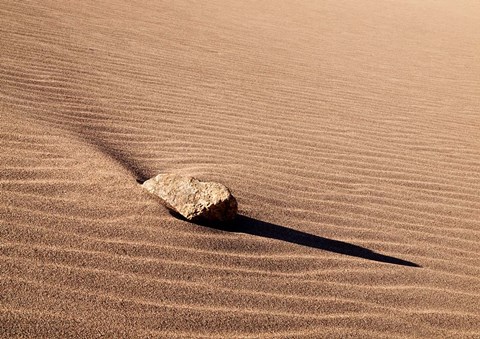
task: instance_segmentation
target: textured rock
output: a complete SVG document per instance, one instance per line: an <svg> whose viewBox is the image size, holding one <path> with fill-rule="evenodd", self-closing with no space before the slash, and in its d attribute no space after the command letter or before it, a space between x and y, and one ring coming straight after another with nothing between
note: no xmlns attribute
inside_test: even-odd
<svg viewBox="0 0 480 339"><path fill-rule="evenodd" d="M203 182L192 177L184 176L173 174L160 174L142 183L143 187L153 194L157 195L165 204L168 208L178 213L187 219L193 221L230 221L235 218L237 211L237 202L227 187L221 184L213 182Z"/></svg>

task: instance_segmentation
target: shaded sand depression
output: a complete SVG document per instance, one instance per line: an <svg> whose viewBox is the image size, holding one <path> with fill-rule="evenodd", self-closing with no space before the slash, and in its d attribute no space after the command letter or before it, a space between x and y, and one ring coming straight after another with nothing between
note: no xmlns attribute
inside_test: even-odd
<svg viewBox="0 0 480 339"><path fill-rule="evenodd" d="M142 337L429 338L480 338L480 7L477 1L217 1L45 1L3 1L0 7L0 337ZM163 171L176 172L226 184L238 199L241 216L232 230L195 225L173 217L136 183Z"/></svg>

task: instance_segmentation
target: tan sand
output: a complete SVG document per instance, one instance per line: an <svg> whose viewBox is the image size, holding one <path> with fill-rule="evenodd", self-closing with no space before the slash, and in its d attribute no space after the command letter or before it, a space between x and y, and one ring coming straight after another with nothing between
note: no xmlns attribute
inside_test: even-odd
<svg viewBox="0 0 480 339"><path fill-rule="evenodd" d="M1 1L0 10L0 106L1 122L0 181L0 337L142 337L427 338L480 338L480 3L476 1L230 1L45 1ZM169 170L229 185L239 202L241 216L232 231L203 227L174 218L135 181Z"/></svg>

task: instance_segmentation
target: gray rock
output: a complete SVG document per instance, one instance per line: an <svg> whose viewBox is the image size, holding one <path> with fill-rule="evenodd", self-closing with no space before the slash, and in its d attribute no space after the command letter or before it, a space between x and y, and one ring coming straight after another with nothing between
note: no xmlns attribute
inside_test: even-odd
<svg viewBox="0 0 480 339"><path fill-rule="evenodd" d="M142 183L142 186L151 193L159 197L168 208L178 213L187 219L193 221L230 221L235 218L238 209L237 202L227 187L219 183L211 182L204 182L192 177L173 174L160 174Z"/></svg>

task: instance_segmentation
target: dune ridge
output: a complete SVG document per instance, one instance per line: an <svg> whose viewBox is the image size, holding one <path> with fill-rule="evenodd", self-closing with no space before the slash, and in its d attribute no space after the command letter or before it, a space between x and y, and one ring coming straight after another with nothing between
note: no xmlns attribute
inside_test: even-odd
<svg viewBox="0 0 480 339"><path fill-rule="evenodd" d="M480 7L476 1L306 1L301 3L266 1L153 2L137 1L73 2L51 1L4 2L0 7L0 337L54 337L299 338L474 338L480 336L480 59ZM173 217L137 184L161 171L170 171L222 182L231 188L239 203L241 217L233 230L191 224Z"/></svg>

